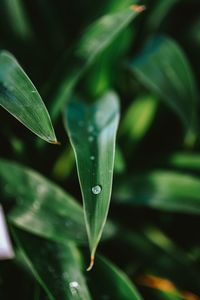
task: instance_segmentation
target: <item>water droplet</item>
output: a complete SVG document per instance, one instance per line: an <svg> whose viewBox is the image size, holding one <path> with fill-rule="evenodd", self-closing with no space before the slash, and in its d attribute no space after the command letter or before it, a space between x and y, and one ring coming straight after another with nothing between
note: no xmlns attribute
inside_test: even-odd
<svg viewBox="0 0 200 300"><path fill-rule="evenodd" d="M72 295L77 295L78 293L78 289L79 285L78 282L74 281L72 282L70 282L69 285Z"/></svg>
<svg viewBox="0 0 200 300"><path fill-rule="evenodd" d="M95 156L90 156L91 161L92 160L95 160Z"/></svg>
<svg viewBox="0 0 200 300"><path fill-rule="evenodd" d="M91 142L95 139L94 138L93 136L89 136L88 138L89 142Z"/></svg>
<svg viewBox="0 0 200 300"><path fill-rule="evenodd" d="M100 185L95 185L97 186L92 187L92 192L95 196L96 195L100 194L102 189Z"/></svg>
<svg viewBox="0 0 200 300"><path fill-rule="evenodd" d="M31 93L37 93L37 91L36 90L32 90Z"/></svg>

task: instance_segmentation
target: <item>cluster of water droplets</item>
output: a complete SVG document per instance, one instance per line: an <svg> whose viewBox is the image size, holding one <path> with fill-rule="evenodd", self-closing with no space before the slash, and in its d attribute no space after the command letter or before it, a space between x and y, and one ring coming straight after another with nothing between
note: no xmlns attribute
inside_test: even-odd
<svg viewBox="0 0 200 300"><path fill-rule="evenodd" d="M69 283L69 287L71 292L73 296L80 294L79 293L78 288L79 290L79 285L77 281L73 281Z"/></svg>

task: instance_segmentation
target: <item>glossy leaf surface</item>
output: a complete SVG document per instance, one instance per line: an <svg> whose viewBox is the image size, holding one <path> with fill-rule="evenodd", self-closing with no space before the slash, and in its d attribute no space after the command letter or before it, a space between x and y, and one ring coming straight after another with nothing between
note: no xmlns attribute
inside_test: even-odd
<svg viewBox="0 0 200 300"><path fill-rule="evenodd" d="M51 122L50 117L44 104L38 92L33 84L23 70L16 60L13 55L6 51L1 51L0 54L0 105L4 108L10 113L24 125L38 136L44 140L51 143L57 143L53 127Z"/></svg>
<svg viewBox="0 0 200 300"><path fill-rule="evenodd" d="M106 221L110 200L112 185L114 158L116 133L119 120L119 103L117 95L112 92L108 92L97 102L90 106L76 99L74 99L67 105L64 116L67 130L75 153L79 178L82 192L86 225L88 234L91 253L92 256L94 256L97 245L99 241Z"/></svg>

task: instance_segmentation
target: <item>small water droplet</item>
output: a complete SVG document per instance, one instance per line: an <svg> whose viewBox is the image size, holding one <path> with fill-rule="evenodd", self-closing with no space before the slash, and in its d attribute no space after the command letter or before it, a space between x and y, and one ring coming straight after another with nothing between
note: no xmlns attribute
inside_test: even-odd
<svg viewBox="0 0 200 300"><path fill-rule="evenodd" d="M95 160L95 156L90 156L91 161L92 160Z"/></svg>
<svg viewBox="0 0 200 300"><path fill-rule="evenodd" d="M31 93L37 93L37 91L36 90L32 90Z"/></svg>
<svg viewBox="0 0 200 300"><path fill-rule="evenodd" d="M74 281L72 282L70 282L69 285L72 295L77 295L78 293L78 289L79 285L78 282Z"/></svg>
<svg viewBox="0 0 200 300"><path fill-rule="evenodd" d="M92 187L92 192L95 196L96 195L100 194L102 189L100 185L95 185L97 186Z"/></svg>
<svg viewBox="0 0 200 300"><path fill-rule="evenodd" d="M89 142L91 142L95 139L94 138L93 136L89 136L88 138Z"/></svg>

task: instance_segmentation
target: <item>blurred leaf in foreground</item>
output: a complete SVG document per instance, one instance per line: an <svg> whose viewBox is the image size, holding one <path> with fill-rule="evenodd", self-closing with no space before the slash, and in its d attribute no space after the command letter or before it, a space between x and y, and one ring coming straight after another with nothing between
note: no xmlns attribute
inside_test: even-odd
<svg viewBox="0 0 200 300"><path fill-rule="evenodd" d="M50 117L44 104L39 94L33 84L13 56L13 55L6 51L1 51L0 54L0 105L4 108L29 129L42 139L48 142L56 144L57 142L53 127L51 122Z"/></svg>
<svg viewBox="0 0 200 300"><path fill-rule="evenodd" d="M91 254L91 267L93 263L95 252L105 224L109 208L112 185L113 169L114 165L115 143L116 135L119 119L119 103L118 96L113 92L108 92L99 99L99 101L90 106L74 98L67 106L65 111L64 118L68 134L75 153L79 178L82 192L84 207L85 219Z"/></svg>

